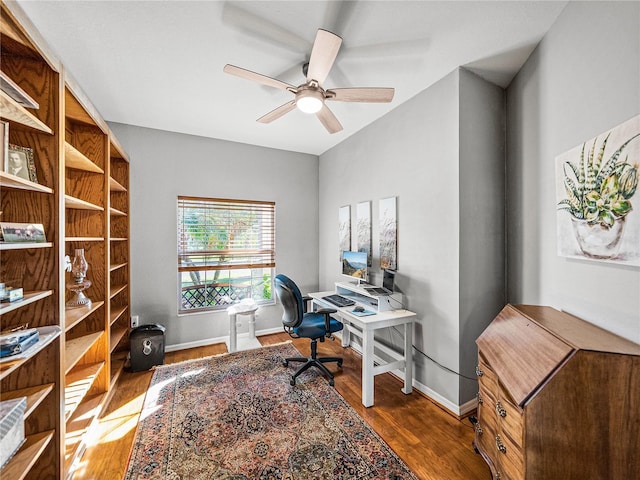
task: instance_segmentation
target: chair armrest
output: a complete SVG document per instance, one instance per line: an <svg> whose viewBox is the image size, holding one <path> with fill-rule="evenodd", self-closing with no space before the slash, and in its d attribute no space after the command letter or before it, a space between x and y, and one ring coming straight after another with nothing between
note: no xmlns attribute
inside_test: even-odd
<svg viewBox="0 0 640 480"><path fill-rule="evenodd" d="M324 314L328 314L329 315L337 312L337 309L323 307L316 310L316 313Z"/></svg>
<svg viewBox="0 0 640 480"><path fill-rule="evenodd" d="M325 327L325 337L329 338L333 338L332 337L330 330L330 315L337 312L337 309L331 308L327 308L323 307L316 310L316 313L319 313L324 315Z"/></svg>
<svg viewBox="0 0 640 480"><path fill-rule="evenodd" d="M313 300L311 296L305 295L306 296L302 296L303 306L303 313L307 313L308 309L308 306L309 302Z"/></svg>

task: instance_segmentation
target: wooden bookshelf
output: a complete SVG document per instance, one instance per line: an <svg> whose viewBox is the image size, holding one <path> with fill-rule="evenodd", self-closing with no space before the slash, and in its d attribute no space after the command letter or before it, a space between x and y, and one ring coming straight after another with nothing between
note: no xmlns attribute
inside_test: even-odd
<svg viewBox="0 0 640 480"><path fill-rule="evenodd" d="M46 290L48 291L34 292L27 292L23 294L23 298L10 303L6 303L0 304L0 315L2 315L10 312L24 307L34 302L36 302L44 298L53 294L53 290Z"/></svg>
<svg viewBox="0 0 640 480"><path fill-rule="evenodd" d="M92 302L91 307L87 308L65 308L65 331L69 330L104 305L104 301L100 301L96 302Z"/></svg>
<svg viewBox="0 0 640 480"><path fill-rule="evenodd" d="M28 477L26 476L38 462L55 435L55 431L51 430L27 436L25 442L16 454L2 470L3 477L8 479L23 480Z"/></svg>
<svg viewBox="0 0 640 480"><path fill-rule="evenodd" d="M0 111L2 111L2 117L20 124L49 134L53 133L50 127L43 122L21 105L11 98L8 94L1 90L0 91Z"/></svg>
<svg viewBox="0 0 640 480"><path fill-rule="evenodd" d="M25 295L20 301L0 304L0 330L14 328L26 323L47 332L28 354L0 363L0 399L27 397L26 442L0 473L1 478L36 480L68 480L85 448L86 436L104 408L114 384L123 367L122 350L129 328L129 160L119 143L81 88L56 57L21 8L19 2L0 1L1 73L14 90L0 91L0 116L8 123L9 143L33 149L37 178L34 182L0 171L2 221L43 224L47 241L42 243L0 243L0 269L3 278L21 280ZM64 271L66 254L73 258L76 249L83 249L89 266L87 278L92 283L85 293L93 301L90 308L65 308L72 293L65 288L71 274ZM21 92L32 100L31 108L26 108L10 95ZM118 293L114 298L112 284L117 286Z"/></svg>

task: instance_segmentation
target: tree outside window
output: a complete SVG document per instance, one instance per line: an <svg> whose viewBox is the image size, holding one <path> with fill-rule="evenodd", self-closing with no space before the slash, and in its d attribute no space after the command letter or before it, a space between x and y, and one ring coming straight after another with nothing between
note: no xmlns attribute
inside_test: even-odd
<svg viewBox="0 0 640 480"><path fill-rule="evenodd" d="M275 264L275 202L185 197L179 196L178 202L178 279L179 313L223 309L245 298L251 298L259 304L275 303L272 293L273 271Z"/></svg>

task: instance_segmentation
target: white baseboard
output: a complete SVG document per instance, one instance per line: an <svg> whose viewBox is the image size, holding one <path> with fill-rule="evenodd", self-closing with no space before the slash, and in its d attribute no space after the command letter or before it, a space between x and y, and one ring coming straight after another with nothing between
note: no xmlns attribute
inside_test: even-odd
<svg viewBox="0 0 640 480"><path fill-rule="evenodd" d="M460 417L464 416L474 410L477 406L477 401L473 399L461 405L457 405L423 384L414 379L413 378L412 384L413 388L417 390L441 406L447 409L454 415ZM362 356L361 346L352 342L350 348ZM400 379L404 377L404 372L398 370L394 370L390 372ZM374 354L374 361L377 363L386 363L380 358ZM401 358L399 354L397 358Z"/></svg>
<svg viewBox="0 0 640 480"><path fill-rule="evenodd" d="M457 405L426 386L422 384L414 379L413 384L415 389L418 390L440 405L448 410L453 414L459 417L462 417L468 414L477 408L477 401L473 399L461 405Z"/></svg>
<svg viewBox="0 0 640 480"><path fill-rule="evenodd" d="M202 339L195 341L165 346L165 352L170 352L192 348L211 345L228 341L228 335L219 337ZM282 332L282 327L275 327L277 328L259 330L255 332L257 337L270 334ZM240 333L237 337L241 337L244 335L248 335L248 333Z"/></svg>
<svg viewBox="0 0 640 480"><path fill-rule="evenodd" d="M463 416L474 410L478 403L473 399L461 405L457 405L421 383L414 379L412 383L413 387L452 413L457 416ZM222 336L222 337L202 339L196 341L166 346L164 351L169 352L221 343L228 341L228 336ZM281 326L276 328L260 330L256 332L256 336L265 335L282 332ZM362 353L360 346L352 342L351 349L361 355ZM395 370L390 372L401 379L404 373L399 370ZM374 356L374 360L378 363L383 362L378 356ZM242 333L238 336L248 335L248 333ZM342 337L339 333L336 337Z"/></svg>

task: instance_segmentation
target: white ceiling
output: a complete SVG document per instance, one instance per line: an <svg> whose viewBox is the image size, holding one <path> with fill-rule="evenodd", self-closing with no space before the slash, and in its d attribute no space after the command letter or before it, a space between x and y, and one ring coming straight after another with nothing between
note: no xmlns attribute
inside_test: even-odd
<svg viewBox="0 0 640 480"><path fill-rule="evenodd" d="M319 155L463 65L499 85L506 87L565 6L568 1L361 1L351 2L323 1L139 1L19 0L21 6L106 120L110 121ZM295 110L270 124L260 124L254 120L294 97L288 92L271 88L223 73L224 64L229 63L297 85L303 83L302 64L308 59L317 28L327 29L343 36L343 44L325 87L396 87L392 104L362 104L331 102L330 107L345 129L331 136L315 117Z"/></svg>

